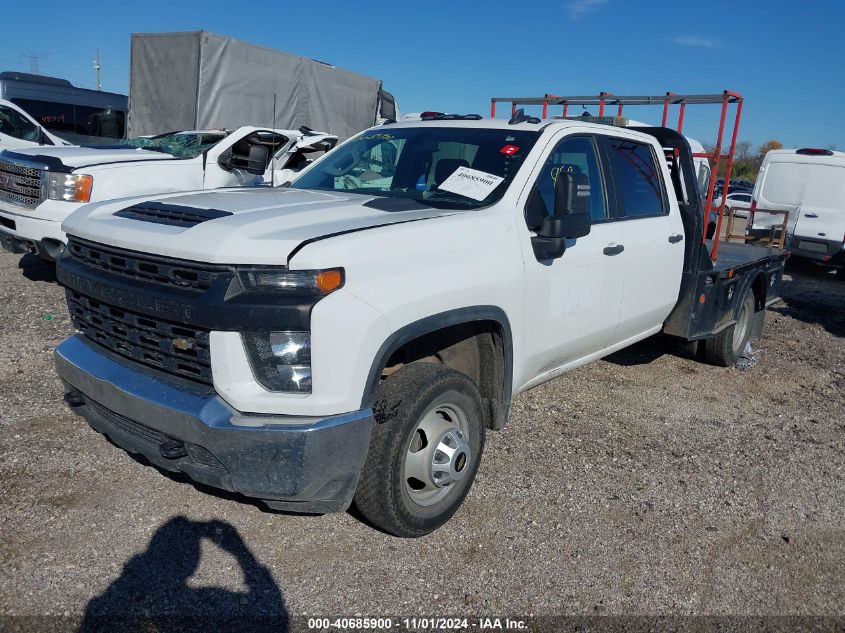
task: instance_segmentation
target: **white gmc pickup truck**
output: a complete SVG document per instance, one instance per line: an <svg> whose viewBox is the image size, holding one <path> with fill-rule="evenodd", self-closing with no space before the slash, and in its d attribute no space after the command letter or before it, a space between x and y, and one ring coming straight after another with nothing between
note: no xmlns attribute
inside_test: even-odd
<svg viewBox="0 0 845 633"><path fill-rule="evenodd" d="M514 395L661 331L698 345L709 361L729 366L762 329L765 305L776 299L785 253L741 244L722 244L717 261L710 258L692 155L684 137L670 129L614 127L576 120L542 121L518 113L509 121L469 115L423 115L422 120L382 125L359 134L306 168L290 187L245 189L140 198L87 205L63 223L70 241L56 268L78 333L56 348L56 368L66 387L66 403L115 443L165 469L183 472L196 481L261 499L271 508L316 513L345 510L352 502L373 525L400 536L421 536L444 524L462 504L480 465L487 430L503 429Z"/></svg>
<svg viewBox="0 0 845 633"><path fill-rule="evenodd" d="M287 181L317 153L327 151L337 143L337 136L308 130L277 130L246 126L233 130L184 131L127 140L118 145L81 147L38 147L7 150L0 153L0 246L11 252L36 254L48 261L53 261L62 253L66 240L60 222L85 203L142 195L249 185L264 180L279 183Z"/></svg>

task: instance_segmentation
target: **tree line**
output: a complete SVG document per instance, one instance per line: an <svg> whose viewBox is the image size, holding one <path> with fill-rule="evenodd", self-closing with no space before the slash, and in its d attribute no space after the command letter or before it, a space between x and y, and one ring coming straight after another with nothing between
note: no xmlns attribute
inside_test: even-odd
<svg viewBox="0 0 845 633"><path fill-rule="evenodd" d="M777 140L771 140L764 143L754 150L751 143L747 141L741 141L736 144L734 161L730 180L748 180L753 182L756 178L765 155L768 151L783 148L783 144ZM717 174L717 178L724 178L727 165L727 160L721 160ZM715 149L715 145L705 145L705 151L712 154ZM711 170L713 167L713 158L709 159Z"/></svg>

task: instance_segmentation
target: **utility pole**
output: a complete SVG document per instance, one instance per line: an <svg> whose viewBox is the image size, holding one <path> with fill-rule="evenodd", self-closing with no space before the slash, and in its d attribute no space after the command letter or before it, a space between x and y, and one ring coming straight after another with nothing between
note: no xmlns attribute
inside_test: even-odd
<svg viewBox="0 0 845 633"><path fill-rule="evenodd" d="M94 68L96 72L96 88L99 92L101 89L100 70L101 68L99 56L99 50L97 47L96 52L96 58L94 61Z"/></svg>

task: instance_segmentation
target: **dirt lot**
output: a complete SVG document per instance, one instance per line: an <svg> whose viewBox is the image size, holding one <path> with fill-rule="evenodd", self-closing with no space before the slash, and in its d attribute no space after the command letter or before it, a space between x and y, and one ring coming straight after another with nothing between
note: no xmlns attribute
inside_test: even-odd
<svg viewBox="0 0 845 633"><path fill-rule="evenodd" d="M766 336L756 346L761 363L747 371L711 367L668 353L651 341L569 374L517 398L506 431L490 435L477 482L459 515L438 532L419 540L399 540L374 531L347 514L312 517L271 513L241 498L216 493L164 475L115 448L62 405L62 390L52 368L52 349L71 332L62 292L48 267L33 259L2 253L0 267L0 615L146 614L391 615L667 614L672 615L844 615L845 606L845 284L813 269L792 270L785 279L782 302L768 311Z"/></svg>

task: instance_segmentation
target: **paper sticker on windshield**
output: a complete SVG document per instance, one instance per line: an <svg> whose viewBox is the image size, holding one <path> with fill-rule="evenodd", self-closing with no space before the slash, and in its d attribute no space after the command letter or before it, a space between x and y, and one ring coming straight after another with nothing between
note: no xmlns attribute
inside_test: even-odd
<svg viewBox="0 0 845 633"><path fill-rule="evenodd" d="M516 153L519 149L519 147L511 144L509 144L501 148L500 152L506 155L510 156Z"/></svg>
<svg viewBox="0 0 845 633"><path fill-rule="evenodd" d="M437 187L441 190L461 195L477 201L483 201L505 178L462 166L457 169L442 183Z"/></svg>

